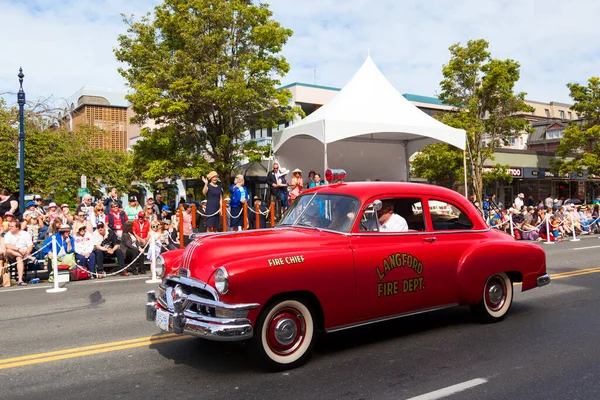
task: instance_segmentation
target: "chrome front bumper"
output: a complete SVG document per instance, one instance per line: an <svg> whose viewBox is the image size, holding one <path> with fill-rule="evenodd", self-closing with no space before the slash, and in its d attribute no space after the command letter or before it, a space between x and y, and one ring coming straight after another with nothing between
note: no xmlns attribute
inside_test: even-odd
<svg viewBox="0 0 600 400"><path fill-rule="evenodd" d="M545 274L537 278L537 287L540 287L548 285L551 281L549 274Z"/></svg>
<svg viewBox="0 0 600 400"><path fill-rule="evenodd" d="M250 310L259 307L259 304L229 304L218 301L218 297L214 300L198 296L199 295L185 293L185 286L176 282L184 279L186 284L190 283L191 279L185 279L173 278L170 283L175 283L175 287L160 284L158 297L154 291L147 292L148 300L146 304L146 317L148 321L155 322L159 328L172 333L190 335L216 341L237 341L249 339L253 336L253 329L251 323L246 317ZM157 309L168 315L168 328L160 327L156 321ZM203 282L195 281L193 287L206 286Z"/></svg>

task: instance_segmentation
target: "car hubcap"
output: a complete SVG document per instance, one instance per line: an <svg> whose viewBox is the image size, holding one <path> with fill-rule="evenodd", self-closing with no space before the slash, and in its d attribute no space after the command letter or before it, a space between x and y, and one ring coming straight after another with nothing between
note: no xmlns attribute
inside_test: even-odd
<svg viewBox="0 0 600 400"><path fill-rule="evenodd" d="M505 283L503 279L496 276L489 279L486 287L485 298L486 304L491 311L497 311L501 309L505 304L507 291Z"/></svg>
<svg viewBox="0 0 600 400"><path fill-rule="evenodd" d="M267 336L268 344L270 349L277 354L282 355L288 355L296 351L303 341L305 336L305 322L300 312L294 309L282 309L274 315L270 321Z"/></svg>

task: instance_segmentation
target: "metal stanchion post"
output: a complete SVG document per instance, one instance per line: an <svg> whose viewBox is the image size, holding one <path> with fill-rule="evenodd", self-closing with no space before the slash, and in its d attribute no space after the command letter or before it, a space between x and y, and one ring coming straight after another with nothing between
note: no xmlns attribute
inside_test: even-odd
<svg viewBox="0 0 600 400"><path fill-rule="evenodd" d="M569 212L570 217L571 221L571 229L572 227L573 239L572 237L571 241L580 241L580 239L576 237L575 229L574 225L574 221L572 212Z"/></svg>
<svg viewBox="0 0 600 400"><path fill-rule="evenodd" d="M228 227L227 226L227 205L225 200L223 200L221 205L222 209L222 216L223 232L226 232Z"/></svg>
<svg viewBox="0 0 600 400"><path fill-rule="evenodd" d="M256 201L254 205L255 207L255 220L256 226L255 224L255 229L260 229L260 214L259 201Z"/></svg>
<svg viewBox="0 0 600 400"><path fill-rule="evenodd" d="M548 244L554 244L554 242L550 241L550 237L551 233L549 225L549 222L548 215L546 215L545 218L546 227L547 241L543 243Z"/></svg>
<svg viewBox="0 0 600 400"><path fill-rule="evenodd" d="M155 232L151 232L149 236L149 237L151 241L149 246L151 254L151 279L147 280L146 279L146 283L158 283L162 281L156 276L156 242L157 238Z"/></svg>
<svg viewBox="0 0 600 400"><path fill-rule="evenodd" d="M512 214L509 218L510 227L510 231L511 235L513 238L515 237L514 232L514 226L512 216Z"/></svg>
<svg viewBox="0 0 600 400"><path fill-rule="evenodd" d="M272 229L275 225L275 204L276 203L272 202L270 204L270 219L271 227Z"/></svg>
<svg viewBox="0 0 600 400"><path fill-rule="evenodd" d="M246 200L243 204L243 230L248 230L248 207L247 202Z"/></svg>
<svg viewBox="0 0 600 400"><path fill-rule="evenodd" d="M178 225L179 233L180 249L186 248L185 247L185 243L183 234L184 220L183 218L184 208L183 204L180 203L178 211L179 215L179 227Z"/></svg>
<svg viewBox="0 0 600 400"><path fill-rule="evenodd" d="M45 290L48 293L57 293L66 291L68 289L59 287L58 282L58 267L57 252L57 248L56 237L52 235L52 252L53 256L51 261L53 268L54 283L53 288Z"/></svg>
<svg viewBox="0 0 600 400"><path fill-rule="evenodd" d="M193 202L191 206L192 210L192 222L191 220L192 225L192 229L195 229L197 226L196 222L197 214L197 210L195 202L194 204Z"/></svg>

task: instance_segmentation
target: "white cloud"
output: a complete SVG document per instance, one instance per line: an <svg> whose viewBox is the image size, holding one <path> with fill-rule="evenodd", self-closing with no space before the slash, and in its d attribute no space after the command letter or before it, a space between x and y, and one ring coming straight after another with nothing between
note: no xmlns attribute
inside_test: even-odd
<svg viewBox="0 0 600 400"><path fill-rule="evenodd" d="M488 39L493 57L515 59L521 63L521 78L517 89L528 93L528 98L541 101L569 101L568 90L565 85L569 82L584 82L591 76L600 74L600 32L597 28L597 17L600 13L600 3L595 0L568 2L555 0L522 2L495 0L482 1L472 0L453 1L435 0L305 0L301 2L286 0L271 0L271 7L280 23L296 31L283 52L291 64L291 72L281 80L283 84L298 81L312 83L315 68L317 84L342 87L361 64L369 49L374 60L399 91L425 95L436 95L441 77L441 65L449 59L448 48L451 44L479 38ZM20 65L26 74L25 87L30 99L42 96L68 97L83 85L123 88L125 83L116 70L117 66L112 50L116 43L116 36L125 30L120 13L139 15L151 10L157 0L102 1L0 0L0 47L3 53L0 69L0 93L18 89L17 73Z"/></svg>

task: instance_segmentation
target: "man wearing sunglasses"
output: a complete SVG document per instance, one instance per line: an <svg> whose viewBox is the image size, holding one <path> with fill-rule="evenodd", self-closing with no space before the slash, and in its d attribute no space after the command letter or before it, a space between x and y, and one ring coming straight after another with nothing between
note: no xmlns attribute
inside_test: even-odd
<svg viewBox="0 0 600 400"><path fill-rule="evenodd" d="M146 219L146 215L142 210L138 214L138 218L133 223L132 231L136 239L141 246L145 246L148 241L148 236L150 229L150 222Z"/></svg>
<svg viewBox="0 0 600 400"><path fill-rule="evenodd" d="M106 228L105 224L101 222L97 223L97 228L92 237L92 242L94 246L94 251L96 259L98 278L101 279L104 273L104 261L106 258L113 257L117 259L120 271L124 268L124 260L123 253L120 248L121 242L115 233L111 230ZM126 270L123 270L120 275L127 276L130 274Z"/></svg>

